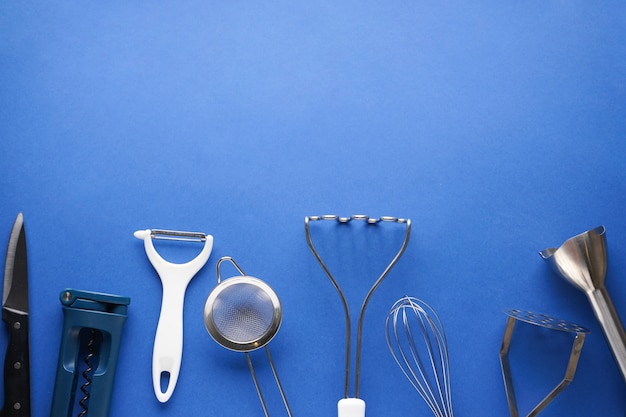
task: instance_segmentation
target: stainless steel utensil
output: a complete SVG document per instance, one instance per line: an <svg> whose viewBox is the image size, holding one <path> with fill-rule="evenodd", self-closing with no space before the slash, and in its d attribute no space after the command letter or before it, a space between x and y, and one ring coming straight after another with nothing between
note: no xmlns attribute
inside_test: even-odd
<svg viewBox="0 0 626 417"><path fill-rule="evenodd" d="M386 338L389 349L394 359L406 377L431 410L435 417L453 417L451 394L449 361L446 337L443 326L437 314L428 304L414 297L405 296L397 301L392 307L386 319Z"/></svg>
<svg viewBox="0 0 626 417"><path fill-rule="evenodd" d="M411 228L411 220L407 219L385 216L376 219L365 215L354 215L350 217L341 217L334 215L325 215L321 216L305 216L305 231L307 242L313 254L337 291L342 303L344 310L346 325L345 383L344 398L338 402L338 417L361 417L365 415L365 402L359 398L360 378L361 347L363 320L366 308L373 294L405 251L409 240ZM355 369L355 397L349 397L350 373L351 320L349 306L346 298L339 285L323 261L312 242L310 231L310 222L318 221L327 220L345 224L355 221L363 221L370 225L375 225L382 222L404 224L406 228L404 240L400 248L394 257L371 287L365 297L360 309L358 322Z"/></svg>
<svg viewBox="0 0 626 417"><path fill-rule="evenodd" d="M245 353L249 368L266 417L270 416L256 376L249 352L260 348L264 348L287 413L291 417L291 411L267 344L272 340L279 330L282 320L282 308L278 297L269 285L257 278L246 275L243 271L231 257L224 257L217 261L217 277L218 285L208 296L204 310L204 320L207 331L216 342L227 349ZM241 275L221 280L221 264L226 261L230 262Z"/></svg>
<svg viewBox="0 0 626 417"><path fill-rule="evenodd" d="M559 394L572 382L575 374L585 338L589 330L579 325L564 320L551 317L545 314L515 309L504 311L508 316L507 322L500 350L500 359L503 378L511 417L519 417L519 413L514 389L512 376L508 356L513 334L513 331L517 321L522 321L522 322L556 331L561 331L575 334L575 336L564 377L547 396L536 405L526 417L535 417Z"/></svg>
<svg viewBox="0 0 626 417"><path fill-rule="evenodd" d="M585 293L599 322L623 377L626 383L626 333L611 299L605 285L607 261L605 229L603 225L593 229L568 239L558 248L550 248L540 251L542 258L548 262L556 273L560 275L577 288Z"/></svg>

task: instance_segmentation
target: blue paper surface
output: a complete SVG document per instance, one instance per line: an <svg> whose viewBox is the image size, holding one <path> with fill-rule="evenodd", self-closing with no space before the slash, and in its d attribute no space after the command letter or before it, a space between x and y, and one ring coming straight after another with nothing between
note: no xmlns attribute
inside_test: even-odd
<svg viewBox="0 0 626 417"><path fill-rule="evenodd" d="M30 274L33 417L49 415L63 318L58 295L66 287L130 296L110 416L263 415L243 354L224 350L206 334L202 314L206 298L216 284L216 261L232 255L248 274L261 278L273 287L283 303L283 325L270 347L294 416L332 416L344 390L345 323L340 299L306 244L303 217L322 214L392 216L412 219L412 237L405 253L372 298L364 317L360 396L367 402L367 416L428 415L425 405L394 363L384 340L385 316L395 300L407 294L426 300L440 315L448 337L454 409L459 416L504 416L509 414L498 358L508 308L530 309L590 327L574 381L541 416L622 416L626 407L625 385L584 295L553 274L537 252L601 224L607 226L608 260L607 286L619 313L626 316L626 30L626 4L614 1L599 5L582 2L408 2L220 3L185 1L181 2L1 3L0 10L0 236L7 236L18 210L25 214ZM187 288L184 309L184 350L179 380L171 401L160 405L151 388L151 358L162 293L160 281L133 231L150 228L202 231L215 236L213 254ZM390 224L341 226L315 223L315 243L348 296L354 318L366 291L402 244L402 227ZM520 411L524 415L563 378L571 341L529 329L517 332L510 356ZM262 350L252 354L272 416L285 415ZM178 262L196 255L184 245L168 254Z"/></svg>

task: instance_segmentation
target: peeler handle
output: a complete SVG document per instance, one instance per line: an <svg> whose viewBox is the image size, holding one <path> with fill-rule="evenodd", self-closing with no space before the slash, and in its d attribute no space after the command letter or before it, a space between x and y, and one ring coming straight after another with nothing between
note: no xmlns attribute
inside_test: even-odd
<svg viewBox="0 0 626 417"><path fill-rule="evenodd" d="M362 399L358 398L344 398L339 401L337 406L338 408L338 417L365 417L365 403Z"/></svg>
<svg viewBox="0 0 626 417"><path fill-rule="evenodd" d="M605 287L591 291L587 294L595 315L601 326L607 341L611 349L623 377L626 383L626 334L618 314Z"/></svg>
<svg viewBox="0 0 626 417"><path fill-rule="evenodd" d="M179 374L182 359L183 341L183 308L185 292L187 283L181 280L163 280L163 296L160 315L157 327L153 351L152 368L153 387L158 400L163 403L168 401L172 394L176 385Z"/></svg>

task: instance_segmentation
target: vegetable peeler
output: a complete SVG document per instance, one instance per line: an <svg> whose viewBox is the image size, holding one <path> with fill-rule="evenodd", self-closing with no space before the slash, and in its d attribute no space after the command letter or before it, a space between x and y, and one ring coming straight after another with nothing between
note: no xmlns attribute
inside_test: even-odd
<svg viewBox="0 0 626 417"><path fill-rule="evenodd" d="M131 298L121 296L71 289L65 289L60 295L64 318L62 337L56 375L51 413L51 417L69 417L76 405L76 394L80 375L86 380L80 387L83 396L77 404L83 409L78 416L101 417L108 416L123 326L127 317L127 308ZM80 372L80 358L88 367Z"/></svg>
<svg viewBox="0 0 626 417"><path fill-rule="evenodd" d="M153 229L135 231L134 236L139 239L143 240L146 253L150 261L160 278L163 289L162 304L154 343L152 365L152 375L154 392L158 400L163 403L168 401L173 393L179 374L182 359L183 339L183 312L184 298L187 286L196 273L206 264L212 250L213 237L203 233ZM187 263L179 264L168 262L158 254L151 239L157 239L193 242L204 242L204 246L201 252L193 259Z"/></svg>

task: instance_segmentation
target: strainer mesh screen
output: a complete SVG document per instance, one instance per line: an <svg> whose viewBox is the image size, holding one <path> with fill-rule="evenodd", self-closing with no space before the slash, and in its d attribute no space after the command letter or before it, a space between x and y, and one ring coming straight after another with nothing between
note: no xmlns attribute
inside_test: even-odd
<svg viewBox="0 0 626 417"><path fill-rule="evenodd" d="M274 309L271 299L265 291L256 285L245 283L239 283L224 289L215 300L212 310L214 323L218 331L226 338L237 343L247 343L256 341L266 334L272 322Z"/></svg>

